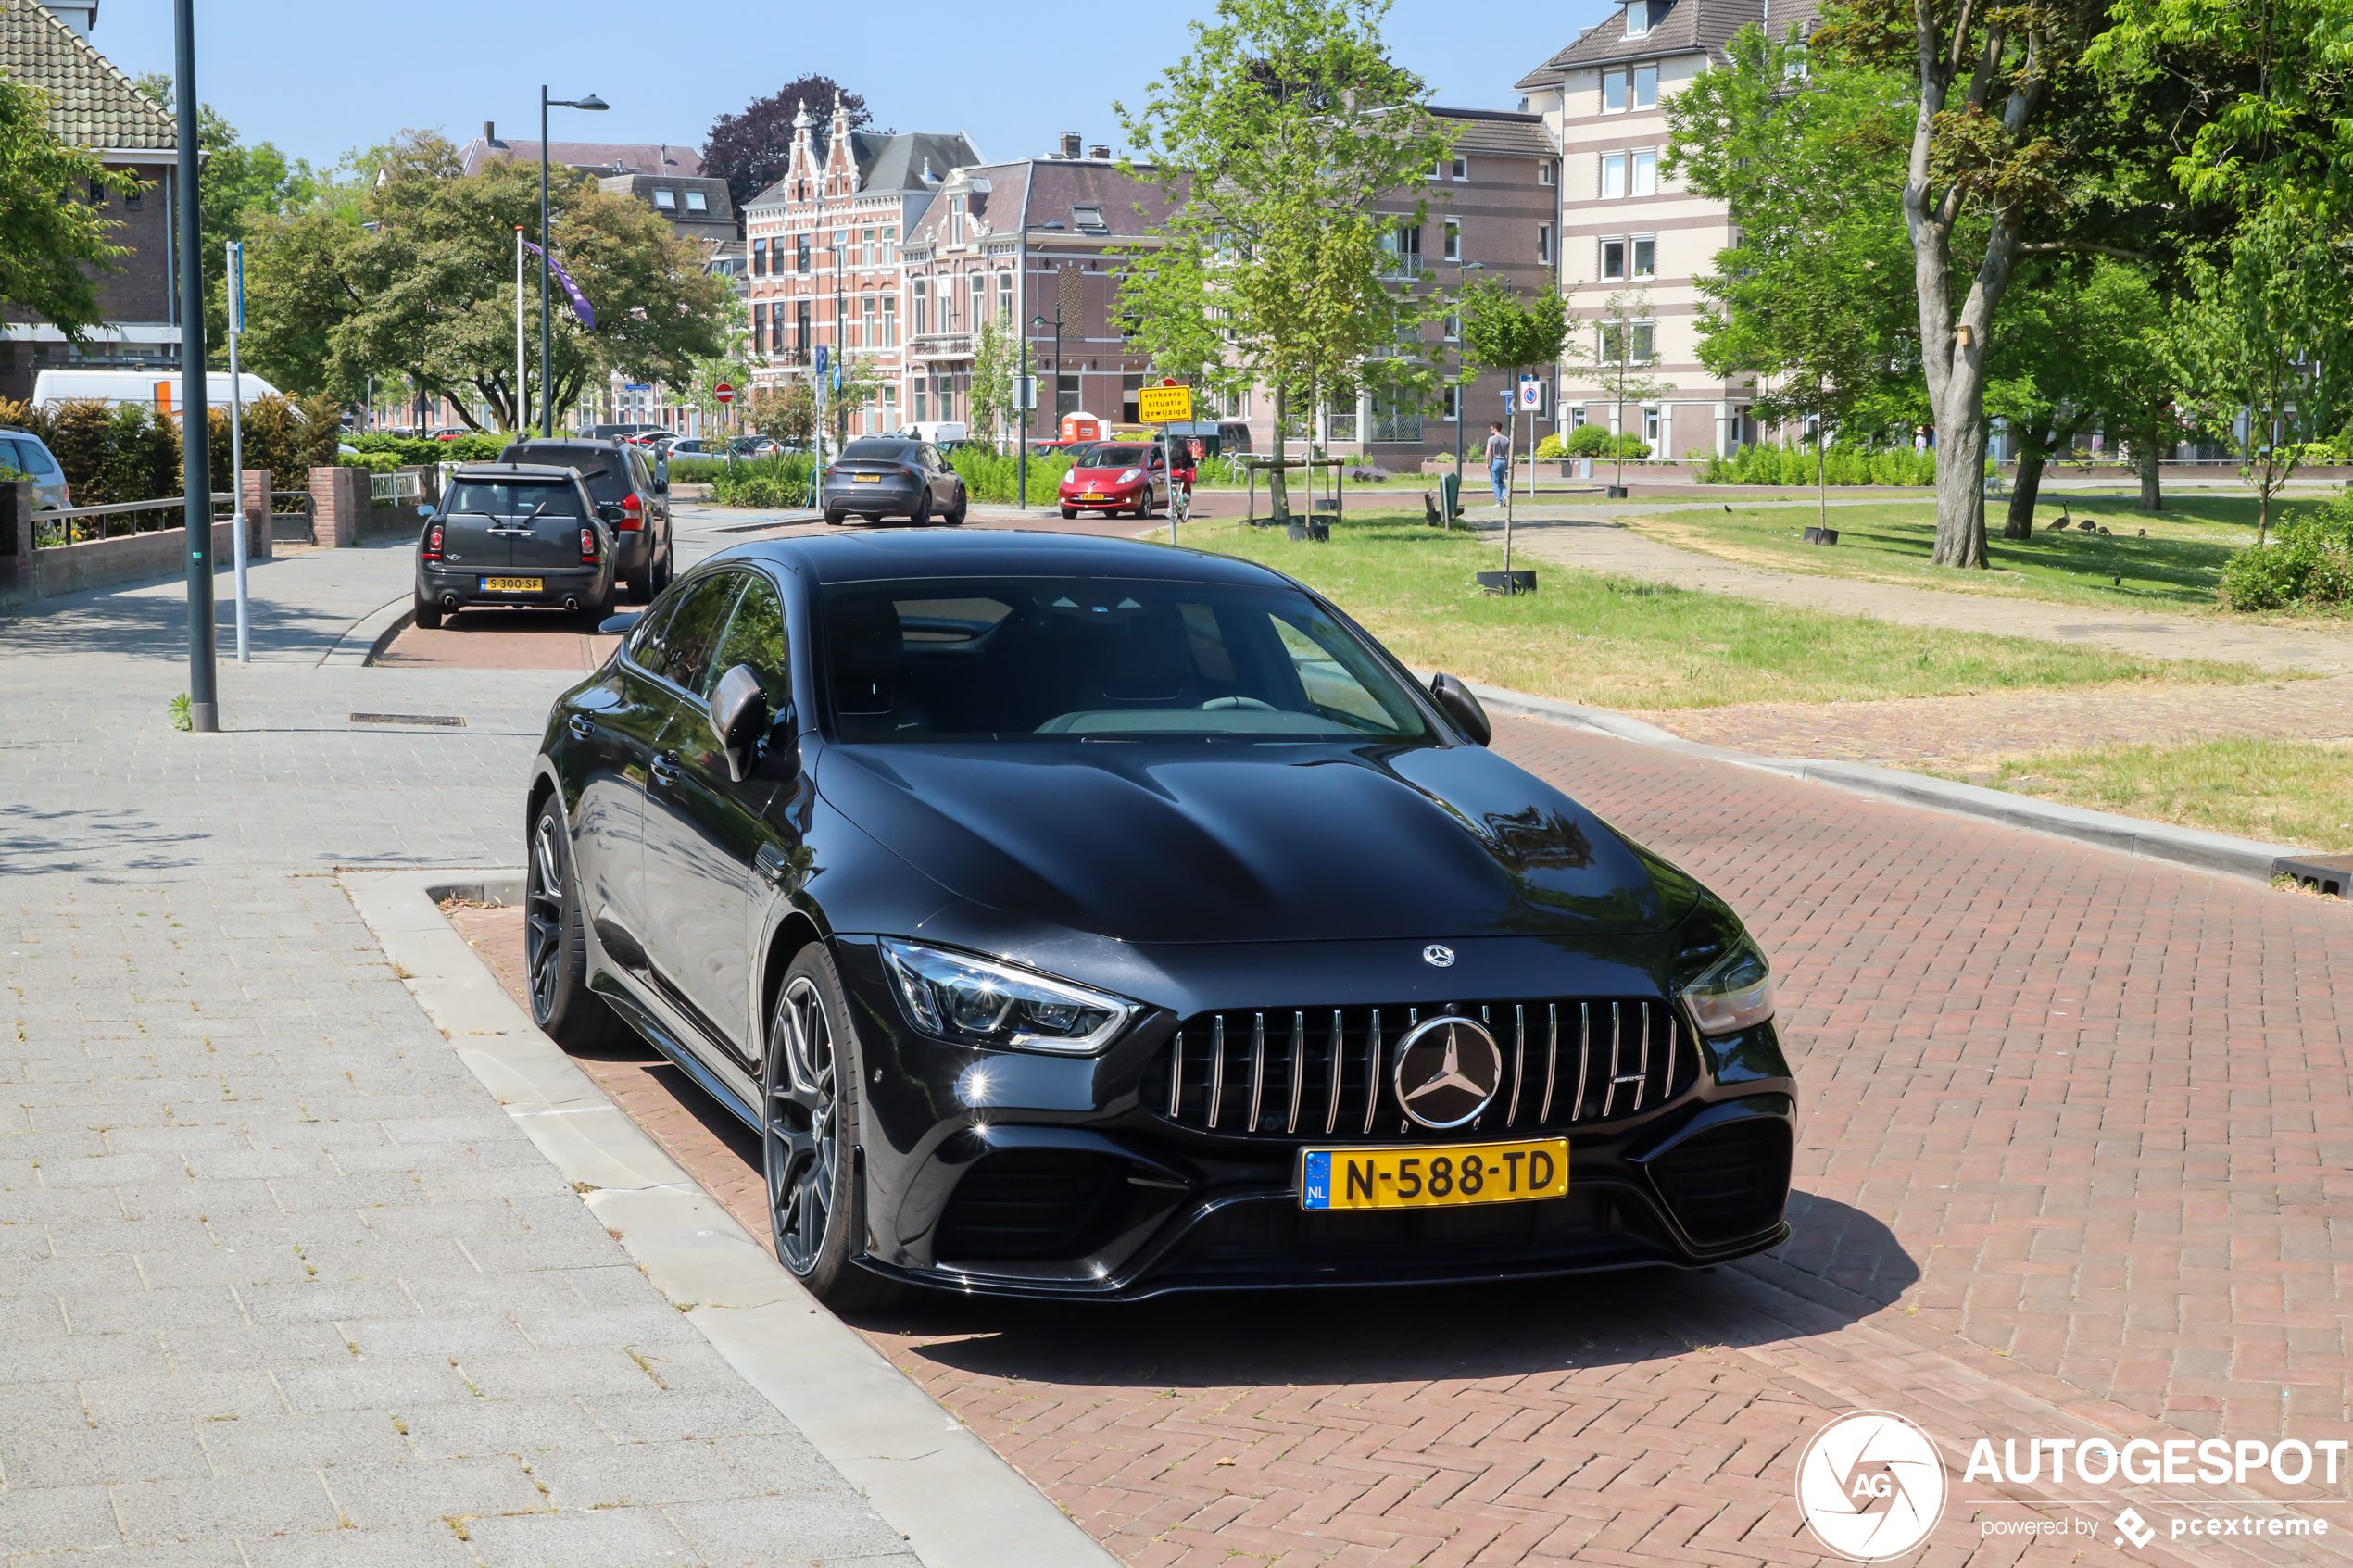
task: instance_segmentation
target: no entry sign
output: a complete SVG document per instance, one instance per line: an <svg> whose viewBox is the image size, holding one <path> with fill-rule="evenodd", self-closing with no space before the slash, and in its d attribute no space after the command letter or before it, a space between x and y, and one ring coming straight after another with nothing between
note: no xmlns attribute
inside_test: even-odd
<svg viewBox="0 0 2353 1568"><path fill-rule="evenodd" d="M724 405L731 403L735 396L735 391L730 383L723 382L716 384L713 389L713 395L720 404Z"/></svg>

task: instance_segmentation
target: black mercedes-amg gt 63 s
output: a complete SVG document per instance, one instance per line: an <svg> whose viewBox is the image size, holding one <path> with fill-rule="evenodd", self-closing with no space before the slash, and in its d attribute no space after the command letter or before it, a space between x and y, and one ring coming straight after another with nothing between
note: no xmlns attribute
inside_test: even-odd
<svg viewBox="0 0 2353 1568"><path fill-rule="evenodd" d="M557 700L528 785L528 974L534 1018L575 1047L634 1027L761 1135L777 1252L822 1298L852 1308L913 1285L1043 1298L1133 1298L1183 1289L1479 1280L1726 1261L1780 1243L1791 1173L1794 1086L1774 1031L1768 963L1730 909L1696 881L1487 747L1491 726L1472 694L1445 674L1425 686L1328 601L1246 561L1138 543L1038 533L915 532L746 544L701 564L635 618L606 666Z"/></svg>

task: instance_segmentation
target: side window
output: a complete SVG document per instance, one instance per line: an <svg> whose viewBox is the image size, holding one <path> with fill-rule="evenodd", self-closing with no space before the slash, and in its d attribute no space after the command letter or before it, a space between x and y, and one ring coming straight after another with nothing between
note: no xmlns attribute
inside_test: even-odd
<svg viewBox="0 0 2353 1568"><path fill-rule="evenodd" d="M780 710L793 700L788 650L782 605L775 589L762 577L749 578L705 677L702 689L706 699L721 675L738 665L749 665L759 674L773 710Z"/></svg>
<svg viewBox="0 0 2353 1568"><path fill-rule="evenodd" d="M1335 628L1307 628L1278 616L1272 618L1274 632L1290 660L1303 694L1312 707L1335 718L1362 721L1381 728L1398 727L1411 718L1390 714L1348 667L1340 649L1347 646ZM1332 638L1328 646L1313 633L1324 631Z"/></svg>
<svg viewBox="0 0 2353 1568"><path fill-rule="evenodd" d="M921 460L927 469L937 471L946 466L938 450L931 445L925 445L921 449Z"/></svg>
<svg viewBox="0 0 2353 1568"><path fill-rule="evenodd" d="M688 692L700 693L712 657L744 579L736 572L719 572L688 587L648 649L651 656L637 659L642 666Z"/></svg>

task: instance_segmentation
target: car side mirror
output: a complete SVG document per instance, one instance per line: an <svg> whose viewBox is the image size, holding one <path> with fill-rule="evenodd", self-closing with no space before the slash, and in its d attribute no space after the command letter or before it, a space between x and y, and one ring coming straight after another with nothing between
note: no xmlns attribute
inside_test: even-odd
<svg viewBox="0 0 2353 1568"><path fill-rule="evenodd" d="M772 754L786 765L787 774L798 772L797 735L789 707L782 715L773 714L764 684L749 664L737 664L723 674L714 690L710 709L711 727L727 759L732 782L742 783L755 765Z"/></svg>
<svg viewBox="0 0 2353 1568"><path fill-rule="evenodd" d="M598 627L598 634L609 635L623 635L632 630L641 618L642 612L632 611L608 616Z"/></svg>
<svg viewBox="0 0 2353 1568"><path fill-rule="evenodd" d="M1491 722L1476 696L1464 683L1451 674L1441 672L1433 676L1429 689L1433 701L1461 733L1477 746L1490 746L1492 733Z"/></svg>

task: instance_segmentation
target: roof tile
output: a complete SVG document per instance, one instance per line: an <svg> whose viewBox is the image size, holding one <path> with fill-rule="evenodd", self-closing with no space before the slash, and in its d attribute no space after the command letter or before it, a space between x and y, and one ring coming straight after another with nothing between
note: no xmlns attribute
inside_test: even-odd
<svg viewBox="0 0 2353 1568"><path fill-rule="evenodd" d="M129 77L36 0L0 0L0 73L47 94L49 128L63 140L82 146L166 151L177 149L174 116L138 91Z"/></svg>

